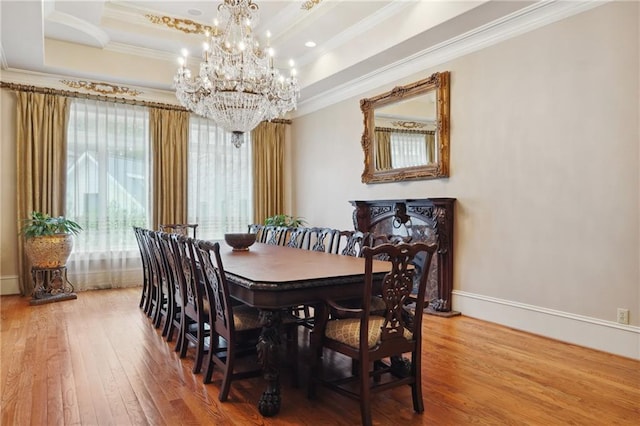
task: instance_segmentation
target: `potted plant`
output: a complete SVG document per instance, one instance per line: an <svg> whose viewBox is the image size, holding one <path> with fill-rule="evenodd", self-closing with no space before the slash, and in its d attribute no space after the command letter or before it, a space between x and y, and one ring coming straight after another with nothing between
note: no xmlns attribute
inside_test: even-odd
<svg viewBox="0 0 640 426"><path fill-rule="evenodd" d="M62 216L56 217L52 217L45 213L33 211L29 219L24 220L24 224L21 230L21 234L25 237L25 250L30 260L33 267L44 268L57 268L65 266L73 247L73 235L76 235L83 229L79 224Z"/></svg>
<svg viewBox="0 0 640 426"><path fill-rule="evenodd" d="M283 226L293 228L304 226L306 222L303 218L299 217L295 217L290 215L280 214L272 216L265 218L265 226Z"/></svg>

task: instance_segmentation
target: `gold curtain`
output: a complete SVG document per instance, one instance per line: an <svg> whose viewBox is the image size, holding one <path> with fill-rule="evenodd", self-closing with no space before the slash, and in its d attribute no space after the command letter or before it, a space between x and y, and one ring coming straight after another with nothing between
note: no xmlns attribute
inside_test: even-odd
<svg viewBox="0 0 640 426"><path fill-rule="evenodd" d="M179 111L154 108L150 108L150 130L153 164L153 174L152 186L153 190L152 207L152 228L157 230L160 224L187 223L187 199L188 177L187 165L188 161L188 139L189 113L185 111Z"/></svg>
<svg viewBox="0 0 640 426"><path fill-rule="evenodd" d="M251 133L253 153L253 189L254 223L263 223L266 218L278 214L284 214L284 185L283 181L284 151L286 124L281 122L262 122Z"/></svg>
<svg viewBox="0 0 640 426"><path fill-rule="evenodd" d="M65 97L47 94L17 91L17 120L16 124L17 164L17 213L20 220L28 218L33 210L56 216L64 215L66 184L66 138L69 109L69 100ZM23 295L31 295L33 288L29 262L24 251L24 238L18 238L18 261L20 290Z"/></svg>
<svg viewBox="0 0 640 426"><path fill-rule="evenodd" d="M386 130L375 129L375 138L374 142L375 146L375 166L376 170L387 170L391 169L392 165L391 156L391 131Z"/></svg>
<svg viewBox="0 0 640 426"><path fill-rule="evenodd" d="M430 131L425 134L426 149L427 159L427 164L430 164L435 162L435 132Z"/></svg>

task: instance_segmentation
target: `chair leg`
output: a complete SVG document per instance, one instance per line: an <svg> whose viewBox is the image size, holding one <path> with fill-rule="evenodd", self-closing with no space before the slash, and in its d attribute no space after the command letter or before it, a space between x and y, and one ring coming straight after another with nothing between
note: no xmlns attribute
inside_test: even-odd
<svg viewBox="0 0 640 426"><path fill-rule="evenodd" d="M322 346L314 342L314 338L312 335L311 340L310 360L309 365L308 380L307 397L311 399L315 398L316 394L316 383L320 378L320 374L322 367Z"/></svg>
<svg viewBox="0 0 640 426"><path fill-rule="evenodd" d="M148 317L151 317L152 313L153 305L153 301L155 297L154 289L152 288L150 284L149 283L149 287L146 298L144 308L143 310Z"/></svg>
<svg viewBox="0 0 640 426"><path fill-rule="evenodd" d="M225 365L224 375L219 395L219 400L222 402L227 401L234 369L235 357L235 350L234 345L229 344L227 351L227 357Z"/></svg>
<svg viewBox="0 0 640 426"><path fill-rule="evenodd" d="M360 376L360 404L362 424L364 426L370 426L372 422L370 399L371 395L369 381L369 371L370 362L364 362L361 360L359 364L360 366L359 374Z"/></svg>
<svg viewBox="0 0 640 426"><path fill-rule="evenodd" d="M170 301L167 301L167 313L165 319L165 323L162 332L162 336L167 337L168 337L170 329L172 328L173 323L173 319L175 315L174 309L175 311L175 309L173 305Z"/></svg>
<svg viewBox="0 0 640 426"><path fill-rule="evenodd" d="M146 277L143 278L143 283L139 305L139 309L140 307L142 309L145 305L146 307L146 302L148 290L148 281Z"/></svg>
<svg viewBox="0 0 640 426"><path fill-rule="evenodd" d="M200 373L202 367L205 351L205 334L204 325L200 322L198 324L197 337L196 350L196 354L194 362L193 373L196 374Z"/></svg>
<svg viewBox="0 0 640 426"><path fill-rule="evenodd" d="M156 329L159 328L162 320L162 303L163 305L162 295L160 290L159 289L156 293L155 312L153 318L153 324Z"/></svg>
<svg viewBox="0 0 640 426"><path fill-rule="evenodd" d="M188 322L187 318L183 315L181 322L181 326L178 338L178 341L176 345L176 349L179 353L179 358L184 358L186 355L188 347L187 337L188 327Z"/></svg>
<svg viewBox="0 0 640 426"><path fill-rule="evenodd" d="M288 333L287 349L290 360L292 360L292 385L295 389L299 387L299 383L298 352L298 330L297 326L290 326Z"/></svg>
<svg viewBox="0 0 640 426"><path fill-rule="evenodd" d="M424 406L422 394L421 381L421 366L420 357L416 355L416 351L412 355L412 363L411 372L414 378L414 382L411 386L412 390L412 395L414 410L415 412L420 413L424 412Z"/></svg>
<svg viewBox="0 0 640 426"><path fill-rule="evenodd" d="M203 378L203 383L207 384L211 383L211 380L214 368L214 362L213 358L216 354L218 347L218 337L211 333L210 340L209 351L205 359L205 370Z"/></svg>

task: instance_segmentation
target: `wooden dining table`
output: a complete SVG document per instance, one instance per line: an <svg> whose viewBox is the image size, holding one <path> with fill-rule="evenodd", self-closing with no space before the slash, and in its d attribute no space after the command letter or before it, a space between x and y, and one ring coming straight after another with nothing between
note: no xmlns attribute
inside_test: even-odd
<svg viewBox="0 0 640 426"><path fill-rule="evenodd" d="M262 329L257 347L258 355L266 382L266 388L258 403L258 409L263 416L268 417L278 413L281 405L278 358L281 317L282 309L303 305L313 305L322 310L322 302L328 299L338 300L362 297L365 263L363 258L354 257L259 243L252 245L248 251L234 251L222 241L220 251L232 297L250 306L260 309ZM379 285L383 277L391 268L390 262L373 261L373 281Z"/></svg>

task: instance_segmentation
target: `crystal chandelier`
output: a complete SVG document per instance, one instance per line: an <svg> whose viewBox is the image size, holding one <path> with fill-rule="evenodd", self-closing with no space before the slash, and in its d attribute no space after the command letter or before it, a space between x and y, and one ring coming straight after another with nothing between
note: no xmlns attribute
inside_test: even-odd
<svg viewBox="0 0 640 426"><path fill-rule="evenodd" d="M267 43L263 47L254 37L252 29L258 23L258 6L251 0L226 0L218 6L218 15L211 32L207 31L198 75L192 79L191 72L187 67L188 52L183 50L183 55L180 59L180 66L174 78L177 98L184 107L202 116L210 118L220 126L232 133L232 142L237 148L243 143L244 133L253 129L262 121L282 117L286 112L295 109L299 95L299 88L292 62L289 76L282 75L274 65L274 52L268 41L270 36L267 31Z"/></svg>

